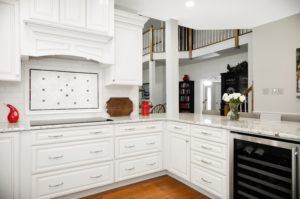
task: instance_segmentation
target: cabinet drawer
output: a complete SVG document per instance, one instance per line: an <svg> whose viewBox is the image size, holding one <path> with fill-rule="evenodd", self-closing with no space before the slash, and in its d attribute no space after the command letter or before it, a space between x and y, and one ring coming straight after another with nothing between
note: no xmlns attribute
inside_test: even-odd
<svg viewBox="0 0 300 199"><path fill-rule="evenodd" d="M145 153L154 152L161 150L161 146L162 134L160 133L150 134L135 136L117 137L115 140L115 154L116 158L129 156L132 155L137 155Z"/></svg>
<svg viewBox="0 0 300 199"><path fill-rule="evenodd" d="M33 187L32 185L33 198L52 198L63 195L71 193L104 185L108 184L113 183L113 162L107 162L109 163L97 164L91 166L85 167L81 167L76 169L60 171L61 172L55 172L33 176Z"/></svg>
<svg viewBox="0 0 300 199"><path fill-rule="evenodd" d="M137 123L133 123L116 125L116 135L118 136L134 134L146 133L157 132L162 131L163 127L162 126L162 122L141 122Z"/></svg>
<svg viewBox="0 0 300 199"><path fill-rule="evenodd" d="M214 142L207 141L195 138L192 138L191 146L192 150L196 150L197 151L205 153L203 154L211 155L217 157L224 158L222 159L227 159L227 145L221 144Z"/></svg>
<svg viewBox="0 0 300 199"><path fill-rule="evenodd" d="M195 164L199 165L208 169L219 173L225 175L227 175L228 165L227 161L223 159L217 158L212 158L214 157L207 155L202 154L204 153L195 152L197 151L192 151L191 154L191 162Z"/></svg>
<svg viewBox="0 0 300 199"><path fill-rule="evenodd" d="M63 128L53 129L41 130L37 130L32 132L32 141L33 145L36 144L41 144L56 143L69 141L73 141L85 139L95 139L99 138L112 137L113 135L113 126L111 125L100 125L102 126L83 127Z"/></svg>
<svg viewBox="0 0 300 199"><path fill-rule="evenodd" d="M113 159L113 137L108 139L104 139L92 141L79 142L75 143L60 144L41 146L33 146L32 148L33 168L33 172L38 172L47 171L55 169L59 169L67 167L79 165L85 163L89 163L99 161L104 161Z"/></svg>
<svg viewBox="0 0 300 199"><path fill-rule="evenodd" d="M116 179L116 181L120 181L140 176L148 174L162 170L162 158L161 153L156 153L154 154L146 155L128 159L117 160L115 163Z"/></svg>
<svg viewBox="0 0 300 199"><path fill-rule="evenodd" d="M196 185L203 189L220 198L227 198L227 193L226 191L228 186L227 177L224 176L210 171L202 167L200 167L192 163L191 168L191 182Z"/></svg>
<svg viewBox="0 0 300 199"><path fill-rule="evenodd" d="M187 124L182 123L178 122L168 122L167 125L167 130L169 130L169 131L185 135L190 135L189 129L189 125Z"/></svg>
<svg viewBox="0 0 300 199"><path fill-rule="evenodd" d="M228 142L227 131L223 129L214 128L201 126L196 125L192 125L191 128L191 135L194 137L201 138L206 140L213 141L221 143L226 143Z"/></svg>

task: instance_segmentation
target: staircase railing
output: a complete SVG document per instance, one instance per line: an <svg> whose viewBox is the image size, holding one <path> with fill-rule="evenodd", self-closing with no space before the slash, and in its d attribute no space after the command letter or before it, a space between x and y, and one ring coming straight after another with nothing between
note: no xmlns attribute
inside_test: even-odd
<svg viewBox="0 0 300 199"><path fill-rule="evenodd" d="M252 84L248 89L245 90L243 94L245 95L246 99L244 103L243 104L244 108L241 107L241 113L242 111L243 113L242 109L243 110L245 111L243 112L248 112L248 109L247 108L249 104L249 100L248 102L249 98L250 98L251 102L250 101L251 107L251 112L255 111L254 110L254 88ZM250 97L251 96L251 99Z"/></svg>
<svg viewBox="0 0 300 199"><path fill-rule="evenodd" d="M239 36L247 34L253 31L250 29L237 29L215 30L198 30L190 29L185 27L179 26L178 29L178 51L189 51L189 57L192 58L192 50L196 50L211 45L231 39L235 38L235 47L239 47ZM153 60L153 53L158 53L165 52L165 28L156 28L152 27L143 33L143 55L150 54L151 60Z"/></svg>

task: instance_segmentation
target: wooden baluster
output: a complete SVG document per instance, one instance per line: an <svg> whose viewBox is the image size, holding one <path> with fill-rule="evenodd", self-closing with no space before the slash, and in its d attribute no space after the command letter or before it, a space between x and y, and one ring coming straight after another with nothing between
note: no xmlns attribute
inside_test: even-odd
<svg viewBox="0 0 300 199"><path fill-rule="evenodd" d="M234 33L235 47L235 48L239 48L239 29L236 29Z"/></svg>

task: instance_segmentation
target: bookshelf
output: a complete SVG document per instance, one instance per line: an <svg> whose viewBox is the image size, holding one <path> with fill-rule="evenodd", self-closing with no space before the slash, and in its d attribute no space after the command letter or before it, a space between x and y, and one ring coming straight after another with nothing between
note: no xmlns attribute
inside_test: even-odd
<svg viewBox="0 0 300 199"><path fill-rule="evenodd" d="M179 112L182 113L194 113L194 81L180 81L179 84Z"/></svg>

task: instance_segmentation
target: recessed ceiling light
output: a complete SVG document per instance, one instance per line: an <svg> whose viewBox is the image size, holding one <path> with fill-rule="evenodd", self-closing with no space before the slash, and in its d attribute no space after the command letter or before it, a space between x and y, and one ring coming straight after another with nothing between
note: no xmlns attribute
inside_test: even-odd
<svg viewBox="0 0 300 199"><path fill-rule="evenodd" d="M186 1L185 6L189 8L194 6L195 5L194 1Z"/></svg>

